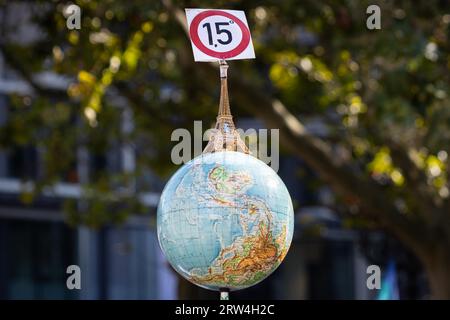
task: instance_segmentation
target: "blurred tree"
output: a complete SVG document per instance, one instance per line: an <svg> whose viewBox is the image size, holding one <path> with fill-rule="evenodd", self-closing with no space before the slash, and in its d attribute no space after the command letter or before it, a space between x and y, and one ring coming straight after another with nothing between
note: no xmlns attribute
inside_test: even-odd
<svg viewBox="0 0 450 320"><path fill-rule="evenodd" d="M272 128L279 128L285 151L301 158L336 192L338 202L348 209L352 221L383 229L399 239L419 258L427 272L433 297L450 299L450 204L448 175L450 162L449 51L450 8L446 1L361 1L351 0L329 1L233 1L215 1L214 7L245 10L252 30L257 60L232 62L230 88L235 114L257 116ZM111 174L101 167L83 178L68 176L85 184L86 203L81 213L70 201L67 207L71 223L84 223L94 226L125 219L129 212L142 211L134 191L126 188L133 179L145 174L147 167L165 176L174 170L170 160L170 133L176 127L190 127L195 119L214 120L218 86L217 68L207 63L194 64L181 7L212 7L208 1L104 1L84 0L72 1L82 8L81 30L68 30L62 12L67 1L0 1L3 25L0 34L0 51L7 65L32 87L32 96L18 92L10 94L8 121L0 130L1 148L9 149L19 146L35 145L47 151L44 158L45 171L36 181L36 194L44 186L66 179L81 146L99 156L117 143L137 146L137 168L131 172ZM26 6L40 33L39 40L27 43L15 36L18 26L10 15L15 4ZM379 4L382 14L382 29L370 31L366 27L366 7L371 4ZM37 76L44 71L51 71L64 77L69 83L66 89L49 87ZM326 125L326 133L323 138L312 135L300 121L316 116ZM132 111L135 127L124 133L120 128L123 98ZM31 202L32 194L23 198ZM120 186L125 191L115 193Z"/></svg>

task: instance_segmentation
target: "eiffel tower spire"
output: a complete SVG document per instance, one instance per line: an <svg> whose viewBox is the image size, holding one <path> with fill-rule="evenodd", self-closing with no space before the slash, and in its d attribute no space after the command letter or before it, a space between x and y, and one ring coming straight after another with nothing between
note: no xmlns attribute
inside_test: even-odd
<svg viewBox="0 0 450 320"><path fill-rule="evenodd" d="M215 128L211 135L208 143L203 152L204 153L208 153L224 151L236 151L246 153L250 153L244 142L241 138L238 131L236 130L231 113L229 101L228 90L227 75L228 65L225 60L220 60L220 75L221 87L219 107Z"/></svg>
<svg viewBox="0 0 450 320"><path fill-rule="evenodd" d="M218 115L217 119L231 119L232 122L232 117L230 109L228 93L227 75L228 65L228 64L224 61L220 63L220 72L221 86L221 90L219 108Z"/></svg>

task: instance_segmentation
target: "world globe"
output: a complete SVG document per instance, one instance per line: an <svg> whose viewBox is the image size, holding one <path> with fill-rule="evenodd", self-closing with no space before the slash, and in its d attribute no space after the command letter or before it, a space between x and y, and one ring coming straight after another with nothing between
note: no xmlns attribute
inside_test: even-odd
<svg viewBox="0 0 450 320"><path fill-rule="evenodd" d="M271 168L253 156L244 153L232 151L222 151L200 155L184 165L172 176L163 190L157 212L157 232L160 245L171 266L182 276L198 286L212 290L238 290L253 286L267 277L278 267L286 255L292 239L294 221L293 208L290 196L283 182Z"/></svg>

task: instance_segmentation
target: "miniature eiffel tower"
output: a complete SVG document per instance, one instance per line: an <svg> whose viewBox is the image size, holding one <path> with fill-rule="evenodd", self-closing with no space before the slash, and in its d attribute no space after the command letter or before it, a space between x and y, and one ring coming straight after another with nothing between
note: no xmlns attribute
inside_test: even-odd
<svg viewBox="0 0 450 320"><path fill-rule="evenodd" d="M220 60L220 70L221 88L219 108L215 128L213 129L207 145L203 151L203 153L211 153L223 151L235 151L250 154L250 152L235 127L231 113L228 94L227 73L228 65L225 60Z"/></svg>

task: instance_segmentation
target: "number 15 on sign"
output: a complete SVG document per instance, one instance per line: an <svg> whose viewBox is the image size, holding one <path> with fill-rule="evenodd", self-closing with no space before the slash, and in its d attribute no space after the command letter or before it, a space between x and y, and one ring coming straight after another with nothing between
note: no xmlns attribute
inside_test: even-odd
<svg viewBox="0 0 450 320"><path fill-rule="evenodd" d="M186 13L190 37L195 61L211 61L224 60L251 59L255 58L254 50L248 25L244 11L230 10L202 9L185 9Z"/></svg>

